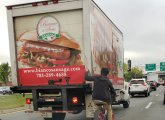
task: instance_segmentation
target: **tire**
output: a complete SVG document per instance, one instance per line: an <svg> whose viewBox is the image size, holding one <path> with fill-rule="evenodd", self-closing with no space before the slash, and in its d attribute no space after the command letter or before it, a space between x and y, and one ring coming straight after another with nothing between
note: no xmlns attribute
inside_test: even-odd
<svg viewBox="0 0 165 120"><path fill-rule="evenodd" d="M145 97L148 97L148 93L145 93Z"/></svg>
<svg viewBox="0 0 165 120"><path fill-rule="evenodd" d="M102 110L98 109L97 109L94 114L94 119L92 120L100 120L99 116L101 113L101 112L104 112ZM107 113L105 116L103 115L104 116L103 120L108 120L108 118ZM102 113L103 114L105 113Z"/></svg>
<svg viewBox="0 0 165 120"><path fill-rule="evenodd" d="M135 94L131 93L131 96L134 97L134 95Z"/></svg>
<svg viewBox="0 0 165 120"><path fill-rule="evenodd" d="M66 113L52 113L52 118L44 118L44 120L64 120L66 115Z"/></svg>
<svg viewBox="0 0 165 120"><path fill-rule="evenodd" d="M129 106L129 101L125 101L123 104L123 108L128 108Z"/></svg>

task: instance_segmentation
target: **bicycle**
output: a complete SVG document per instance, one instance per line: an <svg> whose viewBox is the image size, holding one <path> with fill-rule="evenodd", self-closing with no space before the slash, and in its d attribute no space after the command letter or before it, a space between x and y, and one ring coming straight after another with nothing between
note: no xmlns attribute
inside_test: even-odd
<svg viewBox="0 0 165 120"><path fill-rule="evenodd" d="M105 102L98 100L94 100L94 102L97 106L97 108L94 114L94 120L108 120L108 115L107 111L104 107ZM114 120L114 115L112 112L112 120Z"/></svg>

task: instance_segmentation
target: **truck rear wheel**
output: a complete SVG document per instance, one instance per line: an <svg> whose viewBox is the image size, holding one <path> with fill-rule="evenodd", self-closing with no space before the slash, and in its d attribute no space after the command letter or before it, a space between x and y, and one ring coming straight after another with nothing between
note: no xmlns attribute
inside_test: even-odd
<svg viewBox="0 0 165 120"><path fill-rule="evenodd" d="M44 118L44 120L64 120L66 115L66 113L52 113L52 118Z"/></svg>
<svg viewBox="0 0 165 120"><path fill-rule="evenodd" d="M129 101L125 101L123 104L123 108L128 108L129 106Z"/></svg>

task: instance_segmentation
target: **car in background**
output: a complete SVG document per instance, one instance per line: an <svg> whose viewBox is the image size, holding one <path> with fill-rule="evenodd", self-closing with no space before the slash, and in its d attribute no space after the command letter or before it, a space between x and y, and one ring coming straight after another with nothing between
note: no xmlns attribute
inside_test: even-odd
<svg viewBox="0 0 165 120"><path fill-rule="evenodd" d="M145 78L142 78L138 79L131 79L129 85L129 93L132 97L136 94L142 94L146 96L144 97L148 97L150 94L150 86L147 82Z"/></svg>
<svg viewBox="0 0 165 120"><path fill-rule="evenodd" d="M150 89L156 91L157 87L158 87L158 83L155 81L147 80L149 81L147 81L150 86Z"/></svg>
<svg viewBox="0 0 165 120"><path fill-rule="evenodd" d="M4 88L0 87L0 94L3 94L3 89Z"/></svg>
<svg viewBox="0 0 165 120"><path fill-rule="evenodd" d="M13 93L11 89L10 90L10 86L1 86L0 89L0 94L4 94L2 95L8 94L12 94Z"/></svg>
<svg viewBox="0 0 165 120"><path fill-rule="evenodd" d="M159 79L158 84L163 86L164 82L164 80L160 80Z"/></svg>

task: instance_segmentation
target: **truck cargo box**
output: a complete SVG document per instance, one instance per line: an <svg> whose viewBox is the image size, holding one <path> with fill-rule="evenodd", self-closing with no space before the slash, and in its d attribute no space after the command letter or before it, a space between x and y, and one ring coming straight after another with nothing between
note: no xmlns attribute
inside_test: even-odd
<svg viewBox="0 0 165 120"><path fill-rule="evenodd" d="M93 0L51 0L47 1L41 1L24 4L7 6L7 15L9 35L12 81L13 86L11 88L14 93L32 93L32 99L29 98L27 101L34 101L31 103L26 103L32 107L34 111L44 110L45 114L44 118L47 120L47 117L52 117L53 120L64 120L66 113L71 112L77 114L86 109L86 118L94 118L94 111L95 107L92 100L92 84L85 81L85 71L88 70L94 75L100 75L100 70L104 67L109 68L110 72L108 76L112 82L116 90L116 96L112 96L115 104L123 104L123 108L128 108L130 103L129 96L124 86L123 65L124 56L123 43L123 34ZM48 112L51 116L46 116Z"/></svg>
<svg viewBox="0 0 165 120"><path fill-rule="evenodd" d="M38 2L20 5L9 6L7 7L10 44L11 61L12 71L12 80L14 86L29 86L48 85L52 81L54 81L54 84L61 85L67 85L66 78L69 78L69 84L85 84L84 75L85 69L89 69L92 73L94 75L100 74L100 69L103 67L108 67L110 71L109 77L116 88L122 89L124 87L123 68L123 37L122 33L107 16L97 5L94 1L90 0L57 0L55 1L50 1Z"/></svg>

